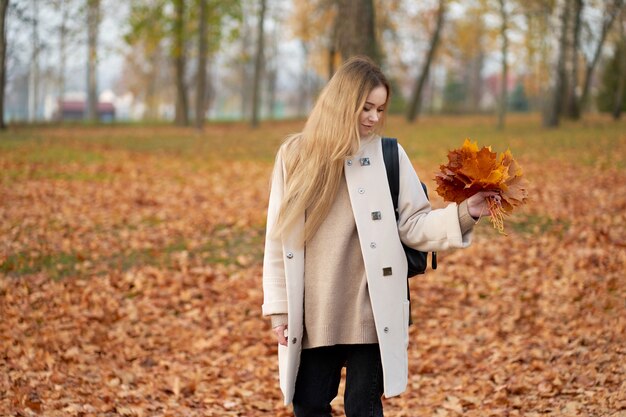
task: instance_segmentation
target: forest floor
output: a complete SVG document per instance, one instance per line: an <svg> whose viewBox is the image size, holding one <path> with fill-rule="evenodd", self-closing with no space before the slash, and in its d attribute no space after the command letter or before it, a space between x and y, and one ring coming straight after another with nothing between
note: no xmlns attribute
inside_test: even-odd
<svg viewBox="0 0 626 417"><path fill-rule="evenodd" d="M169 126L67 126L11 127L0 135L0 416L290 416L291 408L283 406L278 384L276 350L268 321L261 316L262 293L261 284L264 229L269 180L274 154L284 136L301 128L303 121L265 122L258 131L237 123L209 124L203 133ZM413 125L391 116L386 134L398 137L410 156L421 179L434 191L434 173L446 160L447 150L461 146L466 136L499 152L510 147L530 183L528 204L505 220L506 237L496 233L487 219L477 224L473 246L465 250L440 253L439 268L411 281L413 325L410 332L408 389L402 396L384 400L385 416L626 416L626 124L596 116L552 130L542 129L537 115L510 116L505 131L496 131L492 117L425 117ZM341 395L333 403L333 415L343 415ZM445 204L433 191L430 195L435 208Z"/></svg>

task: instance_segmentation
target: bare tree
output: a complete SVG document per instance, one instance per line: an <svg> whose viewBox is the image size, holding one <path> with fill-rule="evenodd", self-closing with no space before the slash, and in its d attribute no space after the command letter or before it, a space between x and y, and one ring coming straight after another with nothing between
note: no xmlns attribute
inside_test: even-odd
<svg viewBox="0 0 626 417"><path fill-rule="evenodd" d="M59 29L59 94L59 99L63 102L65 91L65 73L67 57L67 33L68 9L65 5L65 1L61 0L59 6L61 10L61 21ZM61 113L60 112L62 118L62 111Z"/></svg>
<svg viewBox="0 0 626 417"><path fill-rule="evenodd" d="M275 26L269 38L270 39L265 68L267 80L267 93L268 97L267 102L267 113L270 119L274 119L275 113L277 91L278 71L278 65L277 61L279 36L278 26Z"/></svg>
<svg viewBox="0 0 626 417"><path fill-rule="evenodd" d="M39 17L38 13L39 9L35 0L31 0L32 10L31 24L32 34L32 46L29 76L28 91L28 118L30 122L34 122L37 118L38 105L39 99L39 80L40 76L39 71L39 54L40 50L39 31Z"/></svg>
<svg viewBox="0 0 626 417"><path fill-rule="evenodd" d="M174 24L174 52L176 87L177 93L175 116L175 123L180 126L189 126L188 103L187 91L185 81L186 66L185 29L185 0L174 0L175 13Z"/></svg>
<svg viewBox="0 0 626 417"><path fill-rule="evenodd" d="M241 101L241 115L242 119L247 120L252 115L252 80L254 75L253 44L254 39L251 15L253 14L248 7L243 7L243 12L239 40L241 48L238 54L239 58L236 63L240 73L240 82L239 82ZM248 1L243 5L248 6Z"/></svg>
<svg viewBox="0 0 626 417"><path fill-rule="evenodd" d="M56 12L60 14L60 21L58 27L59 46L58 67L59 65L57 80L57 95L60 101L63 101L66 87L66 76L65 78L68 51L68 47L75 32L70 26L70 22L71 14L70 15L72 1L68 0L54 0L52 3ZM63 118L63 112L60 112L58 117Z"/></svg>
<svg viewBox="0 0 626 417"><path fill-rule="evenodd" d="M257 35L257 42L255 60L252 104L252 110L251 127L257 127L259 123L260 102L261 102L260 91L264 60L264 23L266 11L266 0L260 0L260 6L258 18Z"/></svg>
<svg viewBox="0 0 626 417"><path fill-rule="evenodd" d="M332 29L331 34L329 41L328 56L328 79L331 79L335 72L335 63L338 52L337 48L338 38L338 27L340 24L339 16L336 16Z"/></svg>
<svg viewBox="0 0 626 417"><path fill-rule="evenodd" d="M600 32L600 38L595 49L591 60L587 62L585 75L579 107L580 109L584 109L587 105L591 83L595 69L598 63L605 40L617 16L623 7L624 0L615 0L609 1L607 0L607 5L604 13L602 25Z"/></svg>
<svg viewBox="0 0 626 417"><path fill-rule="evenodd" d="M525 85L528 89L531 108L545 110L547 109L546 101L549 95L549 81L547 75L554 71L550 63L553 50L550 39L553 32L553 25L551 21L557 2L545 0L536 0L532 2L515 2L525 22L525 29L523 37L524 54L526 58L525 64L529 71L524 77Z"/></svg>
<svg viewBox="0 0 626 417"><path fill-rule="evenodd" d="M500 31L502 43L501 49L502 59L502 72L501 87L498 111L498 123L497 125L500 130L504 128L508 102L508 52L509 42L507 30L508 30L508 13L507 13L505 0L499 0L499 5L501 20L501 26Z"/></svg>
<svg viewBox="0 0 626 417"><path fill-rule="evenodd" d="M436 25L431 38L429 50L418 79L414 87L409 103L406 116L406 119L411 122L415 121L420 111L421 106L423 89L426 83L431 65L439 44L442 29L444 25L446 12L446 0L439 0L439 6L436 21Z"/></svg>
<svg viewBox="0 0 626 417"><path fill-rule="evenodd" d="M547 127L558 127L563 105L563 101L566 79L566 63L567 43L570 15L570 4L572 0L566 0L562 8L561 21L561 29L557 62L556 67L556 77L550 99L548 103L548 107L544 113L543 125Z"/></svg>
<svg viewBox="0 0 626 417"><path fill-rule="evenodd" d="M566 116L571 119L580 119L580 114L579 99L577 95L578 79L579 74L578 67L580 44L580 37L583 7L584 5L583 0L574 0L572 7L574 8L574 21L572 37L571 57L571 75L568 82L568 90L566 94Z"/></svg>
<svg viewBox="0 0 626 417"><path fill-rule="evenodd" d="M6 30L6 17L9 4L9 0L0 0L0 129L5 129L6 127L4 116L4 103L5 95L6 73L6 51L7 47Z"/></svg>
<svg viewBox="0 0 626 417"><path fill-rule="evenodd" d="M465 66L463 77L463 82L467 87L467 94L464 106L465 111L471 112L475 112L480 109L484 86L483 79L483 71L486 57L485 46L487 31L485 27L484 17L485 12L479 9L469 10L468 23L474 30L472 39L474 46L464 58L463 66Z"/></svg>
<svg viewBox="0 0 626 417"><path fill-rule="evenodd" d="M297 115L304 116L306 113L309 95L309 91L310 77L308 59L309 61L309 48L307 43L301 40L301 46L303 53L302 67L300 71L300 80L298 84L299 90L297 96L296 109L297 107Z"/></svg>
<svg viewBox="0 0 626 417"><path fill-rule="evenodd" d="M98 35L100 23L100 0L87 0L88 51L87 68L87 110L86 119L93 122L98 120L98 98L97 83Z"/></svg>
<svg viewBox="0 0 626 417"><path fill-rule="evenodd" d="M207 44L207 0L199 0L199 30L198 53L197 81L195 123L197 129L202 130L204 122L206 107L205 102L206 80L206 70L208 49Z"/></svg>
<svg viewBox="0 0 626 417"><path fill-rule="evenodd" d="M615 93L613 109L612 115L615 120L619 120L623 110L624 97L626 94L626 31L624 25L626 22L626 16L623 16L620 25L620 32L619 45L615 52L618 54L618 85ZM626 13L622 14L626 15Z"/></svg>

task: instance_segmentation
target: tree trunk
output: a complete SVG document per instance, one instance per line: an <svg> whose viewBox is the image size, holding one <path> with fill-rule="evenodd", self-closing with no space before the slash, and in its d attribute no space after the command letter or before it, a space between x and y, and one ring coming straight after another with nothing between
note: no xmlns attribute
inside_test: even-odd
<svg viewBox="0 0 626 417"><path fill-rule="evenodd" d="M304 116L306 113L306 109L308 101L309 89L309 57L308 46L305 41L301 41L301 46L303 54L302 68L300 73L302 78L299 83L299 93L297 99L297 116Z"/></svg>
<svg viewBox="0 0 626 417"><path fill-rule="evenodd" d="M39 100L39 48L40 48L38 36L38 19L39 21L37 3L33 0L32 1L32 8L33 12L32 21L32 51L29 76L29 86L28 90L29 94L28 99L28 118L30 122L36 121L37 117L38 104Z"/></svg>
<svg viewBox="0 0 626 417"><path fill-rule="evenodd" d="M375 15L374 0L338 0L337 30L338 50L343 61L355 55L366 55L376 62L380 62L381 56L376 38Z"/></svg>
<svg viewBox="0 0 626 417"><path fill-rule="evenodd" d="M4 116L4 101L5 95L6 73L6 51L7 47L6 32L6 17L9 4L9 0L0 0L0 129L5 129L6 127Z"/></svg>
<svg viewBox="0 0 626 417"><path fill-rule="evenodd" d="M566 62L567 38L569 27L570 7L569 7L571 0L566 0L562 12L558 57L556 69L556 78L549 105L543 123L545 127L558 127L563 105L563 92L565 91L566 73Z"/></svg>
<svg viewBox="0 0 626 417"><path fill-rule="evenodd" d="M578 61L580 45L580 32L582 19L581 19L583 7L584 5L583 0L574 0L574 15L573 38L573 42L571 50L572 53L571 58L572 61L571 74L569 85L569 91L567 95L566 112L566 116L571 119L576 120L580 119L580 113L579 102L577 94L578 80Z"/></svg>
<svg viewBox="0 0 626 417"><path fill-rule="evenodd" d="M250 67L251 61L250 56L252 55L251 51L252 47L252 33L253 29L251 28L250 19L248 19L246 14L242 17L241 32L241 50L239 54L242 58L240 67L241 75L241 81L240 85L241 89L241 117L246 120L252 115L252 108L251 104L252 100L251 94L252 90L252 76Z"/></svg>
<svg viewBox="0 0 626 417"><path fill-rule="evenodd" d="M616 52L618 54L618 78L618 86L616 91L614 105L612 113L614 120L620 120L622 111L623 111L624 97L626 93L626 35L623 22L620 26L620 43Z"/></svg>
<svg viewBox="0 0 626 417"><path fill-rule="evenodd" d="M539 92L541 84L537 69L541 61L539 58L541 54L533 44L533 40L530 34L535 34L541 26L539 23L539 18L529 11L525 9L524 14L524 18L526 23L527 31L525 35L524 50L526 58L525 64L529 70L525 78L527 81L528 90L535 94ZM530 107L535 108L537 99L530 96Z"/></svg>
<svg viewBox="0 0 626 417"><path fill-rule="evenodd" d="M522 10L526 23L526 28L524 36L525 54L527 58L525 64L529 70L528 74L524 77L527 80L526 85L531 109L541 111L545 121L550 87L545 75L553 73L552 65L550 65L550 57L552 53L548 39L552 36L553 28L550 19L554 12L555 4L546 2L530 4L524 4L518 2L518 6L523 6Z"/></svg>
<svg viewBox="0 0 626 417"><path fill-rule="evenodd" d="M278 57L278 33L275 27L271 39L270 57L271 61L266 63L265 67L267 90L267 111L268 117L272 120L274 120L276 116L277 94L278 70L278 65L277 61Z"/></svg>
<svg viewBox="0 0 626 417"><path fill-rule="evenodd" d="M143 115L143 119L147 121L153 121L159 119L158 106L158 85L159 71L161 70L162 56L160 48L155 48L149 57L149 69L146 75L147 79L145 95L145 101L146 109Z"/></svg>
<svg viewBox="0 0 626 417"><path fill-rule="evenodd" d="M266 0L260 0L260 6L257 31L257 42L254 73L253 93L251 126L255 128L259 125L259 116L261 104L261 80L263 71L264 59L264 23L266 11Z"/></svg>
<svg viewBox="0 0 626 417"><path fill-rule="evenodd" d="M330 40L329 44L328 57L328 81L332 78L335 72L335 61L338 50L338 37L340 21L339 14L337 14L334 21Z"/></svg>
<svg viewBox="0 0 626 417"><path fill-rule="evenodd" d="M275 109L276 109L277 83L278 73L276 67L274 67L267 71L268 99L267 105L268 115L271 120L275 119L276 115Z"/></svg>
<svg viewBox="0 0 626 417"><path fill-rule="evenodd" d="M376 38L376 20L374 0L365 0L363 6L364 7L361 19L362 28L365 28L367 34L364 52L368 56L372 58L375 62L380 63L382 59L379 48L378 42Z"/></svg>
<svg viewBox="0 0 626 417"><path fill-rule="evenodd" d="M175 114L175 124L181 126L189 126L188 105L188 101L185 81L186 67L185 40L185 0L175 0L174 44L175 73L177 96Z"/></svg>
<svg viewBox="0 0 626 417"><path fill-rule="evenodd" d="M476 56L469 61L466 73L468 92L465 102L465 111L470 112L477 112L480 110L482 97L482 91L484 87L482 76L484 65L485 54L481 46Z"/></svg>
<svg viewBox="0 0 626 417"><path fill-rule="evenodd" d="M207 44L207 0L200 0L199 21L198 66L197 71L196 106L196 127L199 131L203 129L206 107L205 103L206 83Z"/></svg>
<svg viewBox="0 0 626 417"><path fill-rule="evenodd" d="M604 43L614 21L623 6L623 0L614 0L611 5L607 5L607 8L605 12L599 40L593 55L592 61L587 63L582 93L578 106L582 111L587 106L591 83L595 69L599 60Z"/></svg>
<svg viewBox="0 0 626 417"><path fill-rule="evenodd" d="M98 32L100 20L100 0L87 0L88 45L87 76L87 106L86 119L91 122L98 122L98 112L97 107L98 103L97 82L97 59L98 37Z"/></svg>
<svg viewBox="0 0 626 417"><path fill-rule="evenodd" d="M502 19L501 26L502 50L502 75L500 97L498 109L498 121L497 125L498 129L503 129L505 124L505 119L507 110L508 98L508 65L507 61L508 57L508 45L509 43L507 31L508 27L508 17L505 5L505 0L499 0L500 11L501 19Z"/></svg>
<svg viewBox="0 0 626 417"><path fill-rule="evenodd" d="M68 30L67 23L69 19L69 9L65 1L63 0L58 4L61 9L61 21L59 29L59 65L58 88L58 101L60 106L63 103L64 99L66 79L65 76L67 57L67 42ZM63 111L60 107L58 116L61 121L64 119Z"/></svg>
<svg viewBox="0 0 626 417"><path fill-rule="evenodd" d="M422 94L435 53L438 47L442 29L444 25L446 8L446 0L439 0L439 9L438 9L436 26L432 36L427 56L418 79L413 90L407 111L406 118L409 122L414 122L419 114L422 100Z"/></svg>

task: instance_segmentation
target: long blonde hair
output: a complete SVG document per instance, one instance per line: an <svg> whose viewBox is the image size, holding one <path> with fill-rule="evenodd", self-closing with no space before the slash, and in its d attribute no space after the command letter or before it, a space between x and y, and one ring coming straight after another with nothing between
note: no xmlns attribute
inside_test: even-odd
<svg viewBox="0 0 626 417"><path fill-rule="evenodd" d="M308 241L315 233L327 215L336 195L343 173L345 158L356 153L360 146L358 123L360 114L371 91L378 86L385 86L389 103L390 89L388 81L381 71L368 57L354 57L345 62L337 71L322 91L313 108L302 131L287 138L282 150L282 156L286 170L286 185L279 213L276 234L279 235L290 229L298 218L306 211L304 236L300 236L301 243ZM383 126L384 114L378 126Z"/></svg>

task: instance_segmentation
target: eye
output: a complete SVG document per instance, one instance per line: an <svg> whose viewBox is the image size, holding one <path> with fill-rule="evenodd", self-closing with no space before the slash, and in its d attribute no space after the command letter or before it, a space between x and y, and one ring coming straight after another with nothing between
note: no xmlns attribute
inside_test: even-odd
<svg viewBox="0 0 626 417"><path fill-rule="evenodd" d="M367 106L363 108L363 111L368 112L371 110L371 107L367 107Z"/></svg>

